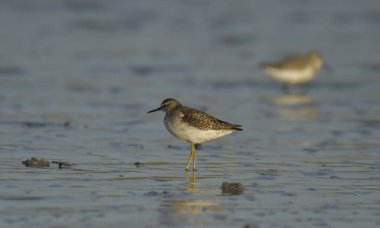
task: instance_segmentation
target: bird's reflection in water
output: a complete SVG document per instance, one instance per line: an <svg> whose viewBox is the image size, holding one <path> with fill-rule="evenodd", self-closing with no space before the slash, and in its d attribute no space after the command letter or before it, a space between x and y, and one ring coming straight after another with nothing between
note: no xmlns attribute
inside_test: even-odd
<svg viewBox="0 0 380 228"><path fill-rule="evenodd" d="M193 171L186 171L187 191L188 189L188 191L193 193L197 191L196 184L196 173L193 169Z"/></svg>
<svg viewBox="0 0 380 228"><path fill-rule="evenodd" d="M167 209L177 214L201 214L207 212L213 212L222 210L216 201L211 200L207 199L173 199L168 202L168 207Z"/></svg>
<svg viewBox="0 0 380 228"><path fill-rule="evenodd" d="M211 224L215 222L209 214L213 214L224 211L222 207L215 201L207 199L180 199L169 199L164 201L162 205L161 212L160 223L168 226L169 227L178 227L182 226L197 227L202 227Z"/></svg>
<svg viewBox="0 0 380 228"><path fill-rule="evenodd" d="M272 97L270 97L269 100L271 103L276 105L279 107L275 111L277 115L284 119L291 120L313 120L319 117L319 111L311 97L307 94L293 94L285 93Z"/></svg>
<svg viewBox="0 0 380 228"><path fill-rule="evenodd" d="M208 197L200 197L194 193L202 191L196 187L196 172L188 171L185 173L187 189L190 194L188 194L165 198L162 202L161 209L161 215L160 220L162 224L172 227L186 226L197 227L202 227L213 223L214 222L210 215L224 210L220 205L217 200L213 200Z"/></svg>
<svg viewBox="0 0 380 228"><path fill-rule="evenodd" d="M277 105L284 105L288 106L299 105L307 105L312 104L312 100L310 96L308 94L300 93L293 93L295 94L288 93L284 93L270 98L271 102Z"/></svg>
<svg viewBox="0 0 380 228"><path fill-rule="evenodd" d="M282 109L278 110L278 114L283 118L290 120L313 120L317 118L319 113L318 109L317 109L314 107L310 107L308 108L287 109Z"/></svg>

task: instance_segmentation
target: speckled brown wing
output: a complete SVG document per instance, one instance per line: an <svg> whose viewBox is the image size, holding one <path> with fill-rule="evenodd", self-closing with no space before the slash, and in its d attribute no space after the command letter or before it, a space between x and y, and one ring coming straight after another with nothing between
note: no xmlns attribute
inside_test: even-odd
<svg viewBox="0 0 380 228"><path fill-rule="evenodd" d="M307 66L309 61L308 60L307 56L290 56L283 61L279 63L279 66L282 68L288 68L301 69Z"/></svg>
<svg viewBox="0 0 380 228"><path fill-rule="evenodd" d="M208 129L215 130L241 130L241 125L233 124L217 119L210 115L202 111L194 109L189 107L183 106L181 110L183 114L182 120L186 122L195 127L206 130Z"/></svg>
<svg viewBox="0 0 380 228"><path fill-rule="evenodd" d="M289 69L298 69L306 67L308 63L308 59L306 56L296 55L291 55L293 56L289 56L277 62L269 63L264 63L260 65L262 68L267 67L282 69L286 68Z"/></svg>

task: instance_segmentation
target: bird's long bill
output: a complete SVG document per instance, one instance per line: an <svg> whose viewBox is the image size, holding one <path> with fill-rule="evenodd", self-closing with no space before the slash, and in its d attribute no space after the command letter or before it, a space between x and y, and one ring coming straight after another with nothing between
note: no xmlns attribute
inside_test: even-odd
<svg viewBox="0 0 380 228"><path fill-rule="evenodd" d="M323 66L326 71L330 73L334 73L334 68L330 65L326 63L325 62Z"/></svg>
<svg viewBox="0 0 380 228"><path fill-rule="evenodd" d="M148 111L147 113L152 113L153 112L160 111L162 107L158 107L158 108Z"/></svg>

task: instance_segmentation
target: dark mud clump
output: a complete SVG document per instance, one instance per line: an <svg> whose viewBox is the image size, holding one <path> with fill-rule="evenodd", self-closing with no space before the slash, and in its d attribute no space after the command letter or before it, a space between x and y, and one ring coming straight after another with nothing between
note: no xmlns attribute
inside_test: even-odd
<svg viewBox="0 0 380 228"><path fill-rule="evenodd" d="M50 163L54 164L58 164L58 168L60 169L67 168L71 168L72 164L66 161L53 161Z"/></svg>
<svg viewBox="0 0 380 228"><path fill-rule="evenodd" d="M21 74L25 72L25 69L23 67L17 66L0 66L0 76L6 76L17 75Z"/></svg>
<svg viewBox="0 0 380 228"><path fill-rule="evenodd" d="M142 163L138 161L133 164L137 167L141 167L144 166L144 163Z"/></svg>
<svg viewBox="0 0 380 228"><path fill-rule="evenodd" d="M178 149L181 149L181 147L174 145L169 144L167 147L169 149L176 149L174 150Z"/></svg>
<svg viewBox="0 0 380 228"><path fill-rule="evenodd" d="M225 195L240 195L244 193L245 187L243 184L239 183L233 183L223 182L221 186L222 194Z"/></svg>
<svg viewBox="0 0 380 228"><path fill-rule="evenodd" d="M71 124L71 122L69 121L65 121L61 124L46 122L39 122L29 121L25 121L21 123L28 128L36 128L53 127L61 127L61 126L65 127L69 127Z"/></svg>
<svg viewBox="0 0 380 228"><path fill-rule="evenodd" d="M47 127L48 125L47 123L37 122L33 122L27 121L22 123L27 127L32 128L38 128Z"/></svg>
<svg viewBox="0 0 380 228"><path fill-rule="evenodd" d="M41 168L45 168L50 167L50 163L53 164L57 164L59 169L67 168L71 168L71 167L73 164L66 161L50 161L43 159L45 158L39 158L33 157L22 162L22 164L26 166L26 167Z"/></svg>
<svg viewBox="0 0 380 228"><path fill-rule="evenodd" d="M150 191L144 194L146 196L170 196L171 194L170 192L165 190L165 191L160 192L154 191Z"/></svg>
<svg viewBox="0 0 380 228"><path fill-rule="evenodd" d="M71 122L67 120L67 122L66 120L63 124L64 127L69 127L71 124Z"/></svg>
<svg viewBox="0 0 380 228"><path fill-rule="evenodd" d="M33 157L30 159L28 159L24 161L22 161L22 165L23 164L27 167L41 168L45 168L50 166L50 162L42 158L38 159L38 158Z"/></svg>

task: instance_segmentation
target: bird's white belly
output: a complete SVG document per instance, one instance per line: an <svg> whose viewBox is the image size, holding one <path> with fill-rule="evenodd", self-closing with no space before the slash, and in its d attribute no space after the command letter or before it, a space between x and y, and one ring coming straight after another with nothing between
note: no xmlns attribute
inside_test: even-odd
<svg viewBox="0 0 380 228"><path fill-rule="evenodd" d="M285 69L269 68L265 69L266 72L274 78L280 81L293 84L301 83L305 83L310 81L314 78L315 74L315 73L311 67L307 67L303 69Z"/></svg>
<svg viewBox="0 0 380 228"><path fill-rule="evenodd" d="M171 134L179 139L192 143L203 143L203 142L218 138L225 135L232 133L234 130L203 130L192 126L182 122L171 122L165 121L165 125L168 130Z"/></svg>

